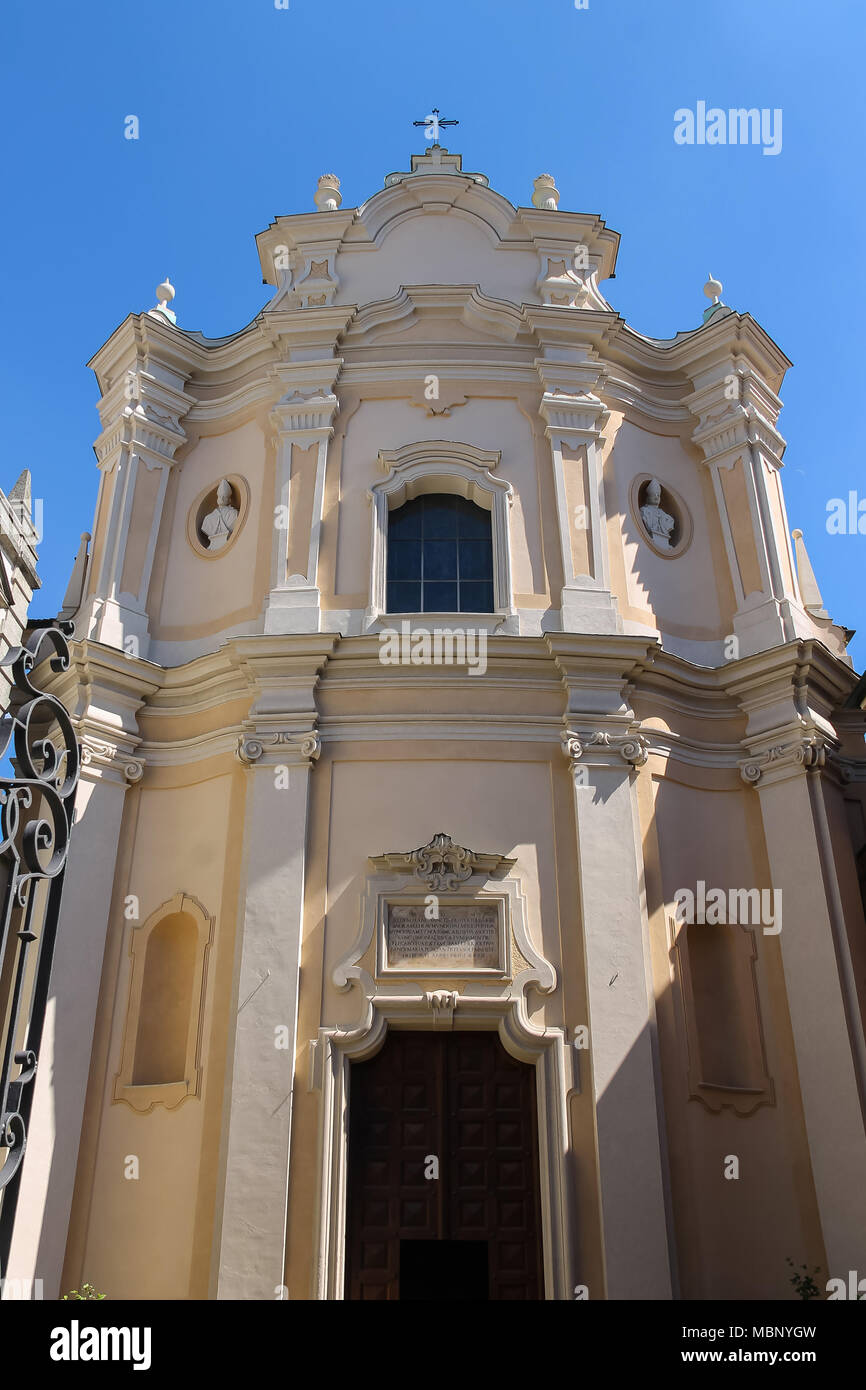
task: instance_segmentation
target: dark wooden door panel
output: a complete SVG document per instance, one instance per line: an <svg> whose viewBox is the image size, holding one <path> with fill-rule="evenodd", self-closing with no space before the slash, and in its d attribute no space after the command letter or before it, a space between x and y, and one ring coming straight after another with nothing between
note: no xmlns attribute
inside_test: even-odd
<svg viewBox="0 0 866 1390"><path fill-rule="evenodd" d="M424 1034L392 1032L377 1057L351 1067L346 1296L353 1299L395 1300L400 1298L400 1241L482 1242L488 1258L475 1267L488 1270L490 1299L536 1300L542 1297L535 1085L534 1069L511 1058L493 1033ZM434 1259L427 1244L412 1263L411 1298L422 1297L419 1269L430 1264L430 1298L450 1297L440 1286L451 1244ZM424 1176L431 1155L439 1160L439 1179ZM455 1280L455 1297L482 1296Z"/></svg>

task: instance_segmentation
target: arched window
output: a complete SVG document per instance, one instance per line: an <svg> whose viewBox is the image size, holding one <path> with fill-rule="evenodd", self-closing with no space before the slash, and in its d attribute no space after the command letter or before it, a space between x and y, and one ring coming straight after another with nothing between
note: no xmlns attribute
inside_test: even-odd
<svg viewBox="0 0 866 1390"><path fill-rule="evenodd" d="M500 453L456 441L426 440L379 452L379 466L386 476L372 485L368 494L372 507L370 599L363 623L368 631L397 613L416 614L476 613L478 625L492 632L518 632L519 620L512 591L508 509L513 495L511 484L495 475Z"/></svg>
<svg viewBox="0 0 866 1390"><path fill-rule="evenodd" d="M187 1097L199 1094L201 1077L200 1042L205 993L207 955L215 922L194 898L179 892L131 932L129 1001L120 1068L115 1082L114 1099L125 1101L135 1109L146 1113L159 1103L171 1109Z"/></svg>
<svg viewBox="0 0 866 1390"><path fill-rule="evenodd" d="M449 493L432 493L419 495L388 514L387 569L387 609L388 613L455 612L493 613L494 609L493 561L491 513L463 496Z"/></svg>

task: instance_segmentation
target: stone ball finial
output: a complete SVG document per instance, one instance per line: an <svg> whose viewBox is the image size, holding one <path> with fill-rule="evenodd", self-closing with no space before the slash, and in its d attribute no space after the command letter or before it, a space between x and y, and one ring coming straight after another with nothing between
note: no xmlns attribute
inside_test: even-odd
<svg viewBox="0 0 866 1390"><path fill-rule="evenodd" d="M719 303L721 294L723 290L723 284L716 279L710 273L706 282L703 288L705 296L715 303Z"/></svg>
<svg viewBox="0 0 866 1390"><path fill-rule="evenodd" d="M175 290L167 276L161 284L157 286L156 293L159 307L165 309L175 296Z"/></svg>
<svg viewBox="0 0 866 1390"><path fill-rule="evenodd" d="M532 197L532 202L535 207L540 209L557 210L559 202L560 195L552 175L545 173L539 175L534 182L534 189Z"/></svg>
<svg viewBox="0 0 866 1390"><path fill-rule="evenodd" d="M314 197L314 201L318 212L338 210L342 202L342 196L340 192L340 180L335 174L324 174L319 178L317 188Z"/></svg>

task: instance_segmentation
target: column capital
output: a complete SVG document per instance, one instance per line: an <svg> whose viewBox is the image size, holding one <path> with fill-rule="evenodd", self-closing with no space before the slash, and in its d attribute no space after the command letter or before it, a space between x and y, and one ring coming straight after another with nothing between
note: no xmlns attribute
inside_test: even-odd
<svg viewBox="0 0 866 1390"><path fill-rule="evenodd" d="M185 391L181 382L163 380L149 369L150 363L137 357L113 382L101 399L98 407L103 428L94 445L99 468L109 474L126 453L140 457L149 469L172 466L178 449L188 441L181 422L195 403L195 398Z"/></svg>
<svg viewBox="0 0 866 1390"><path fill-rule="evenodd" d="M561 736L561 744L564 755L569 758L573 769L579 764L594 767L619 768L624 764L636 769L647 762L649 746L648 740L641 734L639 723L635 723L627 732L613 733L605 729L585 730L566 729Z"/></svg>
<svg viewBox="0 0 866 1390"><path fill-rule="evenodd" d="M79 734L80 740L82 769L87 769L93 778L106 777L110 780L117 781L122 779L128 785L132 785L140 781L144 774L145 764L143 759L134 757L127 753L120 744L95 737L90 733Z"/></svg>
<svg viewBox="0 0 866 1390"><path fill-rule="evenodd" d="M824 768L828 755L833 753L834 745L821 735L804 731L800 736L786 742L772 745L752 754L738 763L742 779L749 785L768 784L786 779L808 771L819 771Z"/></svg>
<svg viewBox="0 0 866 1390"><path fill-rule="evenodd" d="M329 439L333 432L333 419L339 407L339 400L331 387L341 364L334 363L335 368L322 373L322 381L310 385L303 383L289 387L270 412L269 421L275 433L291 442L306 446L314 442Z"/></svg>
<svg viewBox="0 0 866 1390"><path fill-rule="evenodd" d="M741 775L748 784L764 786L809 772L835 765L835 754L843 738L836 726L837 718L845 725L844 705L854 681L853 673L821 644L807 639L762 651L732 664L730 674L723 678L725 692L735 699L746 718L745 735L741 743L746 755L739 762Z"/></svg>
<svg viewBox="0 0 866 1390"><path fill-rule="evenodd" d="M321 739L317 729L305 731L289 730L263 732L252 729L240 736L235 754L239 761L249 767L263 766L272 767L284 764L312 767L321 754Z"/></svg>
<svg viewBox="0 0 866 1390"><path fill-rule="evenodd" d="M610 412L600 399L591 390L570 390L557 386L544 392L539 409L546 423L545 433L549 438L554 435L576 444L601 440L603 430L610 416Z"/></svg>

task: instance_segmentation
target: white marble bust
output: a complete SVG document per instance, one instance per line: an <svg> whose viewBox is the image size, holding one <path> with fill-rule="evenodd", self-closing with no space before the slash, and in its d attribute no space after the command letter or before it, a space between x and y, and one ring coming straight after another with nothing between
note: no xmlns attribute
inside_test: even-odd
<svg viewBox="0 0 866 1390"><path fill-rule="evenodd" d="M649 480L646 491L646 501L640 508L641 519L654 545L660 550L672 550L671 537L675 524L675 518L662 509L660 505L662 486L656 478Z"/></svg>
<svg viewBox="0 0 866 1390"><path fill-rule="evenodd" d="M202 519L201 530L207 540L207 547L210 552L218 551L224 547L231 535L238 519L238 511L232 504L231 484L224 478L219 484L217 491L217 506Z"/></svg>

